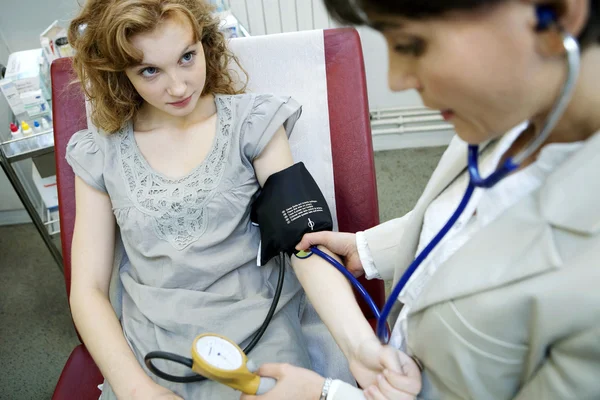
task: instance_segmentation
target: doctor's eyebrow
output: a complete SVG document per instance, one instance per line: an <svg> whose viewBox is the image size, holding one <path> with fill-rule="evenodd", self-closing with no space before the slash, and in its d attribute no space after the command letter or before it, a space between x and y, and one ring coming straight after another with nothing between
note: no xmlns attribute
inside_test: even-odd
<svg viewBox="0 0 600 400"><path fill-rule="evenodd" d="M402 28L402 25L399 23L390 22L386 21L376 21L368 23L368 26L375 30L380 31L378 32L383 32L387 30L391 30L398 29Z"/></svg>

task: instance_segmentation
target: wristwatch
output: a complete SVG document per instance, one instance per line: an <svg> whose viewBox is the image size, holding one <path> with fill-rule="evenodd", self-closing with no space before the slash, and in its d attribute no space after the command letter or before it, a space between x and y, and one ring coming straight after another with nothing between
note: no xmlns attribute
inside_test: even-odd
<svg viewBox="0 0 600 400"><path fill-rule="evenodd" d="M319 399L320 400L326 400L329 392L329 390L333 381L333 379L331 378L327 378L324 383L322 388L321 395Z"/></svg>

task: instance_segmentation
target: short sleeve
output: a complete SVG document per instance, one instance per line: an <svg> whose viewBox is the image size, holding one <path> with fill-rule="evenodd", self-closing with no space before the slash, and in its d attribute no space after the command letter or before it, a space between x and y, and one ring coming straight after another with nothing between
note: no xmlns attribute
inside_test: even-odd
<svg viewBox="0 0 600 400"><path fill-rule="evenodd" d="M72 136L67 145L66 155L66 159L76 175L89 185L103 192L107 192L105 185L103 176L104 166L104 153L98 139L92 130L86 129L77 132Z"/></svg>
<svg viewBox="0 0 600 400"><path fill-rule="evenodd" d="M283 97L267 94L261 94L254 97L253 103L251 109L241 127L241 140L242 152L247 159L251 162L260 155L278 129L283 125L287 135L289 137L293 129L295 124L300 117L302 110L301 105L292 98L287 96Z"/></svg>

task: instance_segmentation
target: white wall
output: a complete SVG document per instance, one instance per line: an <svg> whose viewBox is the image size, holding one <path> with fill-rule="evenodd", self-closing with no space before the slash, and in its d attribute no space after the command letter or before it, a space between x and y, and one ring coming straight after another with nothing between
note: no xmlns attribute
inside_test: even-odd
<svg viewBox="0 0 600 400"><path fill-rule="evenodd" d="M301 30L333 28L335 24L329 17L324 7L322 0L225 0L233 12L252 35L260 35ZM363 47L370 105L371 109L422 105L416 92L396 93L391 92L387 86L387 52L383 36L368 28L362 27L358 29Z"/></svg>
<svg viewBox="0 0 600 400"><path fill-rule="evenodd" d="M1 5L0 20L0 30L4 37L9 48L12 52L37 48L40 47L39 37L40 33L48 27L54 20L65 21L69 21L75 14L79 8L77 0L0 0ZM80 0L82 4L86 0Z"/></svg>
<svg viewBox="0 0 600 400"><path fill-rule="evenodd" d="M387 47L384 39L382 35L372 29L365 27L359 27L358 31L360 35L365 63L365 68L367 80L369 100L371 109L391 108L396 107L423 106L420 98L416 91L410 91L399 93L392 92L388 87L387 81L388 71L388 60Z"/></svg>
<svg viewBox="0 0 600 400"><path fill-rule="evenodd" d="M336 24L329 17L321 0L224 0L225 4L229 5L233 13L250 32L252 36L302 30L334 28ZM378 110L387 108L410 107L422 107L423 105L416 91L408 91L400 93L395 93L389 90L387 83L388 56L385 42L382 36L374 30L364 27L359 27L358 31L360 35L363 50L370 110ZM448 144L453 134L452 130L438 130L425 132L409 133L405 132L379 133L373 135L373 146L376 151L416 147L440 146Z"/></svg>

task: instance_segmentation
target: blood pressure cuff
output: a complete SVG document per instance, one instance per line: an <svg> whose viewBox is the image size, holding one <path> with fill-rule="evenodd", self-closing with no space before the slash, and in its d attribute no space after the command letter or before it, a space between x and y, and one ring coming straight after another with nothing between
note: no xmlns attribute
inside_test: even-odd
<svg viewBox="0 0 600 400"><path fill-rule="evenodd" d="M333 229L332 217L324 196L313 178L306 168L303 163L298 163L286 169L271 175L265 183L259 195L254 202L252 207L251 218L253 222L259 225L261 236L260 265L265 265L269 260L283 251L289 255L296 252L295 247L301 240L305 233L329 230Z"/></svg>

